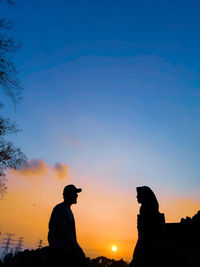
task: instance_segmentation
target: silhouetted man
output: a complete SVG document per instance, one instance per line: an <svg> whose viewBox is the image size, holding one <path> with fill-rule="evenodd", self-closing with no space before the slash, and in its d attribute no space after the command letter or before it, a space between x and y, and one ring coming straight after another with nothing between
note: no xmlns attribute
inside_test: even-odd
<svg viewBox="0 0 200 267"><path fill-rule="evenodd" d="M83 189L77 188L71 184L65 187L63 191L63 195L64 201L61 203L55 206L51 215L49 223L49 229L48 238L49 246L52 252L53 260L56 264L61 265L62 262L63 265L69 264L72 266L85 266L86 259L83 251L77 242L75 224L74 218L73 214L71 210L71 205L77 203L77 199L78 195Z"/></svg>

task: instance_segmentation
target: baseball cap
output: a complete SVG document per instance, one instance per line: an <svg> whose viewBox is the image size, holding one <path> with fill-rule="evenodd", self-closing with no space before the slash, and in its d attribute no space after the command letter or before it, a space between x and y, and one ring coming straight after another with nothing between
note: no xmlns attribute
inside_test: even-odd
<svg viewBox="0 0 200 267"><path fill-rule="evenodd" d="M79 193L83 190L81 188L77 188L72 184L68 184L70 185L65 186L63 191L63 195L66 195L70 193L75 193L73 192L78 193Z"/></svg>

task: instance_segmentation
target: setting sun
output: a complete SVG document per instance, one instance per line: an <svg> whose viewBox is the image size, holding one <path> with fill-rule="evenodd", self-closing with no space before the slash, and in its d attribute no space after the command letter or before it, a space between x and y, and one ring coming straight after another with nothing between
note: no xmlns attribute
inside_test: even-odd
<svg viewBox="0 0 200 267"><path fill-rule="evenodd" d="M117 251L117 247L115 246L116 245L112 246L112 251L115 252Z"/></svg>

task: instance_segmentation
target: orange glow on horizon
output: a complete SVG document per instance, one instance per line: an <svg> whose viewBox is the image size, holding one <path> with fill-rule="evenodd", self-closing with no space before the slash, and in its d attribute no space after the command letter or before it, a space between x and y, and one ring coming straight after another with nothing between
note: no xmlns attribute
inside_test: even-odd
<svg viewBox="0 0 200 267"><path fill-rule="evenodd" d="M28 176L23 175L18 172L10 171L8 174L8 193L5 199L0 202L0 210L1 212L0 225L3 236L7 232L14 233L16 238L24 236L24 245L35 249L39 239L43 239L45 245L47 245L48 222L53 207L58 203L62 201L62 191L65 185L69 183L73 183L83 188L83 190L79 195L77 205L73 205L72 208L76 223L77 238L80 245L88 256L92 258L99 256L103 256L118 259L122 258L127 261L131 260L133 252L137 239L137 214L139 210L139 206L136 200L136 195L121 192L121 189L114 188L109 185L95 184L89 179L83 182L88 186L84 186L76 177L71 174L65 179L60 179L54 169L47 167L47 172L39 176L32 175ZM193 216L199 208L200 202L183 198L184 199L174 199L170 203L169 199L165 199L160 200L160 211L165 213L165 217L167 222L180 221L181 217L188 216ZM116 242L111 247L112 241Z"/></svg>

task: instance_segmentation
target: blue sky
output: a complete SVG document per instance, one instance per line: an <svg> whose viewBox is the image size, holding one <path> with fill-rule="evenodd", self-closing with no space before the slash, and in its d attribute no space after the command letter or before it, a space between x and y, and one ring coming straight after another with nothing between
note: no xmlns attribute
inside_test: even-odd
<svg viewBox="0 0 200 267"><path fill-rule="evenodd" d="M5 201L0 202L1 214L1 233L11 232L25 237L26 247L35 246L37 238L46 241L48 220L52 207L62 198L61 194L64 184L73 183L83 188L78 205L74 208L78 237L86 255L93 256L101 255L131 259L137 236L136 218L139 206L136 200L135 186L147 185L152 188L159 200L161 212L165 213L166 220L171 222L180 221L180 217L193 216L199 208L200 202L200 166L199 162L200 140L200 53L200 1L160 0L103 1L29 0L19 0L15 8L8 7L5 3L1 3L0 15L13 20L16 30L13 34L23 42L23 48L15 55L15 61L19 74L19 78L24 86L23 99L16 109L10 99L0 92L0 98L4 105L0 113L15 120L23 132L9 138L22 149L35 167L26 172L8 172L8 193ZM56 173L56 162L60 162L60 168L68 174L61 180ZM110 248L114 244L119 247L119 254L113 255ZM99 229L105 229L104 236ZM23 214L22 221L18 214Z"/></svg>
<svg viewBox="0 0 200 267"><path fill-rule="evenodd" d="M134 178L138 183L150 185L158 190L197 197L199 193L199 158L200 78L199 72L200 64L199 56L200 38L200 1L102 1L31 1L18 1L17 7L13 9L3 6L3 14L13 20L16 26L16 35L23 43L23 48L16 56L16 62L19 72L19 76L25 88L22 101L15 112L10 100L2 96L6 104L2 113L13 118L23 131L14 140L30 158L40 158L51 164L59 161L67 163L71 169L79 169L79 174L91 173L95 179L111 180L117 187L135 185Z"/></svg>

